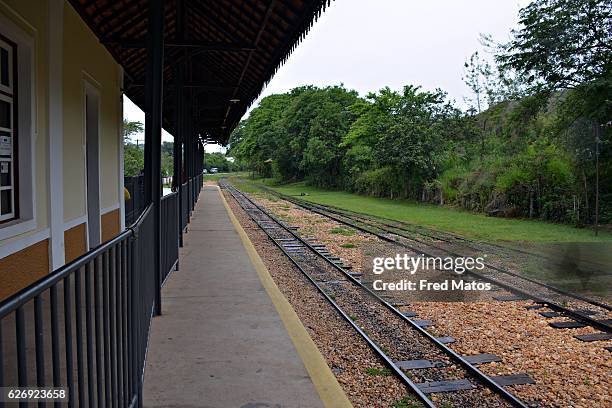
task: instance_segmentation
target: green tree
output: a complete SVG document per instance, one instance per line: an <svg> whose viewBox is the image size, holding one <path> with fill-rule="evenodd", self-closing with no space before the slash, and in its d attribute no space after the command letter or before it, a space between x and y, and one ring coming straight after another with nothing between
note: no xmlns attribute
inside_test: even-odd
<svg viewBox="0 0 612 408"><path fill-rule="evenodd" d="M135 121L128 121L124 119L123 122L124 156L124 177L132 177L140 174L144 167L144 151L142 147L132 143L132 137L144 131L144 126L141 122Z"/></svg>
<svg viewBox="0 0 612 408"><path fill-rule="evenodd" d="M520 29L513 31L513 39L504 46L498 58L503 68L514 69L526 76L535 85L541 88L552 90L572 88L590 82L604 79L609 80L612 66L612 3L606 0L535 0L519 12Z"/></svg>
<svg viewBox="0 0 612 408"><path fill-rule="evenodd" d="M270 177L272 174L272 167L268 161L272 159L277 148L277 140L280 134L278 131L279 126L278 123L291 97L287 94L282 94L278 95L272 95L262 99L258 107L252 110L248 118L242 121L237 128L232 134L229 141L230 149L228 153L235 157L240 161L245 163L252 170L265 177Z"/></svg>
<svg viewBox="0 0 612 408"><path fill-rule="evenodd" d="M441 165L445 157L447 144L458 136L456 126L460 112L445 101L446 94L439 90L432 92L421 91L417 86L405 86L395 110L394 121L382 134L375 148L374 156L379 164L393 167L397 178L402 179L401 190L395 191L394 195L419 199L423 199L425 194L424 189L426 182L433 180L439 173Z"/></svg>
<svg viewBox="0 0 612 408"><path fill-rule="evenodd" d="M287 130L282 137L290 148L286 150L277 148L276 155L277 162L282 177L287 180L305 178L314 185L325 187L340 187L342 183L342 161L345 149L341 145L342 140L348 131L353 119L349 109L358 99L356 92L346 90L342 85L323 88L309 87L300 89L284 113L282 121L282 128Z"/></svg>
<svg viewBox="0 0 612 408"><path fill-rule="evenodd" d="M218 152L211 153L205 153L204 162L205 167L209 172L212 167L217 168L219 172L226 172L233 171L234 167L232 162L228 160L226 156L222 153Z"/></svg>
<svg viewBox="0 0 612 408"><path fill-rule="evenodd" d="M142 147L139 147L133 144L125 144L124 147L124 177L131 177L139 175L144 168L144 151Z"/></svg>
<svg viewBox="0 0 612 408"><path fill-rule="evenodd" d="M462 79L474 94L473 98L467 98L479 114L485 107L485 99L486 105L491 106L494 102L494 94L492 81L493 73L491 65L480 57L477 51L470 56L469 60L464 63L464 75Z"/></svg>
<svg viewBox="0 0 612 408"><path fill-rule="evenodd" d="M169 142L163 141L161 148L161 168L163 177L168 177L173 175L174 171L173 165L174 165L174 142Z"/></svg>
<svg viewBox="0 0 612 408"><path fill-rule="evenodd" d="M394 116L400 103L401 95L385 87L377 93L369 93L366 98L357 100L349 109L355 118L342 142L347 149L344 159L344 165L347 178L345 185L350 189L363 192L371 192L370 184L377 181L378 177L366 176L361 179L360 186L357 185L360 178L364 173L375 169L377 164L374 158L374 150L381 137L391 126L394 122ZM384 194L385 189L377 188L377 195Z"/></svg>
<svg viewBox="0 0 612 408"><path fill-rule="evenodd" d="M571 135L568 145L576 147L572 153L576 165L582 174L583 194L575 194L579 197L584 196L587 213L589 208L588 178L594 192L595 221L599 218L600 156L597 152L610 141L610 127L605 125L612 115L612 104L610 98L612 91L612 3L604 0L536 0L520 11L520 29L513 32L513 39L502 47L498 59L504 69L513 69L527 77L533 90L552 96L543 101L557 100L559 116L551 130ZM602 184L604 194L610 194L610 179L605 178L608 161L604 161L604 179L609 182ZM609 158L609 153L604 152L603 157ZM589 122L586 127L581 126L585 121ZM584 161L589 157L590 163Z"/></svg>
<svg viewBox="0 0 612 408"><path fill-rule="evenodd" d="M144 126L142 122L136 121L127 121L125 118L123 121L123 134L125 143L131 143L131 137L139 134L144 132Z"/></svg>

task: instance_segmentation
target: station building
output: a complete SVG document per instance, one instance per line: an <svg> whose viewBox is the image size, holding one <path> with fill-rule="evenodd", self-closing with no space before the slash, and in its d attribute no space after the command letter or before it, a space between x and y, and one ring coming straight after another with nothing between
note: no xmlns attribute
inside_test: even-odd
<svg viewBox="0 0 612 408"><path fill-rule="evenodd" d="M209 204L197 203L202 188L204 143L226 143L244 114L330 2L322 0L0 0L0 387L65 387L68 391L67 406L144 406L143 386L149 354L149 399L167 407L185 396L183 383L191 382L190 406L201 403L202 381L195 355L225 353L230 357L248 340L254 364L290 364L293 376L278 370L260 387L248 374L241 379L242 400L255 392L292 402L298 388L318 402L307 374L272 303L256 280L257 272L235 230L219 191L210 187L204 192ZM134 220L126 226L123 170L122 101L125 94L146 113L142 206ZM252 284L250 314L268 328L260 333L267 341L254 341L247 329L252 326L239 309L232 315L240 320L240 331L226 324L227 314L214 309L221 304L209 296L215 271L224 269ZM173 193L162 196L161 169L161 126L174 136ZM177 268L184 279L172 281L181 295L194 289L211 303L168 302L169 316L162 316L162 286L166 293L176 290L163 285ZM153 390L176 372L176 362L164 368L157 357L171 355L183 365L184 382L174 381L175 397L160 402ZM165 353L163 343L178 321L186 324L180 333L185 345ZM316 392L325 394L330 381L340 388L319 353L316 373L326 373ZM240 358L230 368L241 373L252 361ZM302 326L302 336L311 356L318 353ZM208 396L228 400L214 383ZM184 242L183 237L190 223L195 227ZM220 341L205 327L216 327ZM223 298L226 287L213 289ZM234 251L229 263L222 255ZM287 393L280 382L292 387ZM217 222L220 231L209 230Z"/></svg>
<svg viewBox="0 0 612 408"><path fill-rule="evenodd" d="M0 301L116 235L125 228L123 212L122 127L122 90L123 72L120 66L89 28L69 2L61 0L38 1L2 0L0 6Z"/></svg>

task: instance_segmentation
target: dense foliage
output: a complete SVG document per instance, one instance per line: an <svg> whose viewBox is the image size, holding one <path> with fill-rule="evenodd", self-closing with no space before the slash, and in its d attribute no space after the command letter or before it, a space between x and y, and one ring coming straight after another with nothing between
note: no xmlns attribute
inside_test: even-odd
<svg viewBox="0 0 612 408"><path fill-rule="evenodd" d="M144 170L144 147L132 142L132 137L136 136L144 131L144 125L140 122L132 121L128 121L124 119L123 124L124 148L124 177L131 177L139 175Z"/></svg>
<svg viewBox="0 0 612 408"><path fill-rule="evenodd" d="M141 122L124 120L123 125L124 147L124 177L133 177L141 174L144 169L144 144L140 144L132 142L132 137L136 136L144 131L144 127ZM167 177L173 174L173 142L163 142L161 149L161 161L162 176Z"/></svg>
<svg viewBox="0 0 612 408"><path fill-rule="evenodd" d="M212 168L217 168L219 172L230 172L239 170L239 167L227 158L225 154L218 152L212 153L205 153L204 162L204 167L208 172Z"/></svg>
<svg viewBox="0 0 612 408"><path fill-rule="evenodd" d="M602 222L612 222L612 163L610 151L611 85L611 34L610 3L599 0L536 0L520 11L521 28L514 33L509 43L498 45L495 67L482 62L476 53L466 64L465 81L474 92L474 109L463 112L448 102L443 90L427 91L408 85L400 92L384 89L363 98L341 86L321 88L310 86L297 88L288 93L264 98L232 135L230 153L256 173L285 182L304 180L316 186L346 190L370 195L409 199L456 206L493 215L529 217L579 224L594 223L596 180L599 176L600 218Z"/></svg>

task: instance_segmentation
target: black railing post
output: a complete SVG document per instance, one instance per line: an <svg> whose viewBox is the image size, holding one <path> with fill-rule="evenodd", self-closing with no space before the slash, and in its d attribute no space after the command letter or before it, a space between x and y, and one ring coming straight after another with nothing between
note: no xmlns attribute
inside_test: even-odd
<svg viewBox="0 0 612 408"><path fill-rule="evenodd" d="M3 349L4 333L0 329L0 386L5 386L7 372L16 377L17 385L24 387L33 384L69 388L68 406L117 407L142 407L142 391L147 342L154 303L154 282L150 277L154 259L150 257L154 223L153 205L151 204L129 229L29 286L0 304L0 328L11 328L7 323L14 318L14 336L11 332L14 357L7 363ZM178 258L178 246L167 239L163 251L163 278L167 278L172 267ZM164 198L162 205L166 216L176 211L177 195L172 193ZM168 236L177 237L177 218L165 216L163 227ZM43 329L43 320L47 317L51 331L49 345ZM58 407L67 405L58 400L51 405ZM51 363L51 372L46 372L47 363ZM20 401L20 406L31 406L26 402ZM48 297L49 305L44 305ZM33 305L33 313L28 313Z"/></svg>
<svg viewBox="0 0 612 408"><path fill-rule="evenodd" d="M161 243L160 224L161 220L160 203L162 192L160 177L161 177L161 143L163 76L164 60L164 0L150 0L148 14L146 82L145 99L147 106L145 114L145 189L147 202L154 204L152 209L154 219L153 226L154 247L153 254L153 268L155 287L155 302L154 315L161 315Z"/></svg>
<svg viewBox="0 0 612 408"><path fill-rule="evenodd" d="M187 210L185 223L188 224L190 219L189 220L190 212L190 191L191 193L190 184L190 156L191 152L190 145L190 117L189 119L190 111L190 103L189 99L185 99L185 111L186 115L185 120L184 139L183 137L184 145L184 166L186 189L184 198L187 203Z"/></svg>
<svg viewBox="0 0 612 408"><path fill-rule="evenodd" d="M137 400L135 406L142 406L141 396L142 394L142 387L141 378L138 367L139 367L140 353L139 342L140 324L139 313L140 298L142 294L138 289L143 284L141 280L142 276L140 272L140 265L139 238L137 230L128 242L130 255L129 254L130 271L128 279L129 281L129 312L130 320L129 327L130 337L129 341L130 357L129 361L130 381L130 397Z"/></svg>
<svg viewBox="0 0 612 408"><path fill-rule="evenodd" d="M128 387L130 398L130 402L136 394L137 383L136 380L136 357L137 353L136 346L136 329L137 313L135 303L137 294L136 289L136 280L137 256L136 251L135 236L131 236L128 241L128 262L129 266L128 281L128 348L129 352L128 367Z"/></svg>

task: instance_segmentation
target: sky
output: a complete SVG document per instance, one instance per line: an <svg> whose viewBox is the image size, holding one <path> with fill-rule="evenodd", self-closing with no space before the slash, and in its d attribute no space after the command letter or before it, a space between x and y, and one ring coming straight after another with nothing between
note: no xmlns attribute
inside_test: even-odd
<svg viewBox="0 0 612 408"><path fill-rule="evenodd" d="M387 86L395 90L401 90L405 84L418 85L427 90L440 88L448 93L448 97L464 107L464 98L469 95L469 90L462 80L464 63L474 51L484 52L479 41L480 33L491 35L495 41L504 42L510 38L510 30L517 27L518 10L528 4L529 0L377 0L334 0L287 61L280 69L259 98L251 107L255 107L260 99L270 94L286 92L298 86L310 84L321 86L344 84L345 88L357 90L362 96ZM124 115L127 119L144 121L144 113L125 98ZM223 150L219 145L206 146L207 152ZM171 135L163 134L162 139L172 141Z"/></svg>

